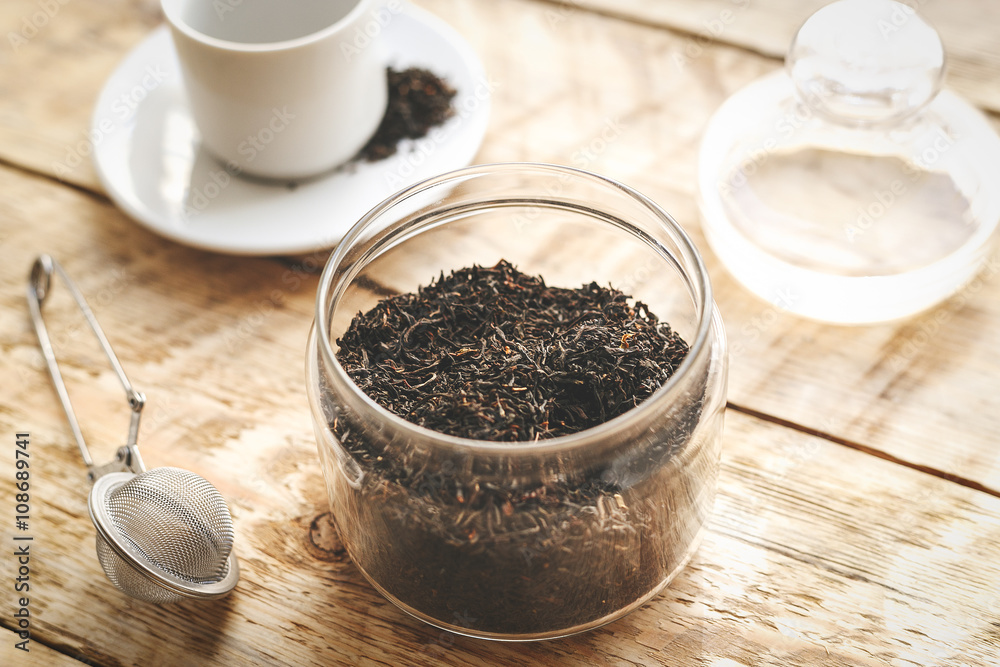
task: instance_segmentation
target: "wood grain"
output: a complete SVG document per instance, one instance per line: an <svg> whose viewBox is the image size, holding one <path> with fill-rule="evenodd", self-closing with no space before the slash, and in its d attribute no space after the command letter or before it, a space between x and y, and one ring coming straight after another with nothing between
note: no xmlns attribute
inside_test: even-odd
<svg viewBox="0 0 1000 667"><path fill-rule="evenodd" d="M999 371L994 331L1000 326L998 263L993 260L977 281L945 304L919 317L886 325L849 328L809 322L784 313L745 291L715 259L701 233L696 205L695 165L701 132L712 110L734 91L778 65L737 48L710 45L681 72L673 63L686 38L625 21L613 21L578 9L554 16L552 6L540 12L518 11L511 27L523 35L517 45L524 58L505 58L504 46L488 39L489 27L457 10L455 23L480 46L490 72L499 82L496 119L480 160L541 160L581 166L630 184L662 205L688 231L705 256L731 344L731 400L737 404L848 441L859 443L916 466L926 466L1000 492L1000 459L995 445L1000 428L1000 397L994 388ZM566 240L559 250L567 257L578 256L585 241ZM649 271L637 266L637 279ZM594 63L585 68L571 66L580 62Z"/></svg>
<svg viewBox="0 0 1000 667"><path fill-rule="evenodd" d="M692 39L724 1L592 4L597 11L533 0L421 0L474 44L496 86L490 127L477 161L543 160L587 168L620 180L650 196L674 215L704 252L731 344L730 400L747 414L729 411L718 513L694 562L666 593L618 623L580 637L524 646L487 644L436 631L408 618L376 594L347 559L330 525L302 383L303 354L322 254L286 259L233 258L184 248L146 232L105 200L89 162L64 173L55 167L84 142L94 101L108 73L160 20L155 0L72 0L20 49L0 48L0 302L0 433L32 432L35 537L46 550L46 566L38 571L37 630L42 664L271 664L383 664L940 665L994 665L1000 658L1000 576L995 556L1000 545L1000 387L996 332L1000 326L1000 284L995 263L966 291L934 311L902 323L862 328L828 327L785 315L741 290L709 252L697 225L694 172L698 142L709 115L731 92L780 65L773 47L797 21L769 8L808 13L809 3L754 3L718 44ZM107 584L94 553L82 464L62 417L25 315L24 286L31 260L39 251L54 253L88 294L131 378L150 397L140 441L147 464L185 467L213 480L233 507L243 579L234 595L218 603L157 608L127 600ZM59 285L46 310L74 400L96 459L107 459L126 434L127 412L119 386ZM976 100L990 107L1000 69L981 41L991 6L970 17L964 0L944 19L969 32L968 48L988 53L975 62L952 58L952 84L963 70L983 89ZM0 29L17 31L39 6L32 0L0 2ZM581 257L582 246L567 238L558 256ZM12 486L0 483L0 507L12 507ZM645 281L650 268L637 266L633 282ZM702 50L678 67L693 42ZM4 521L3 541L10 545L11 527ZM11 471L8 445L1 474Z"/></svg>
<svg viewBox="0 0 1000 667"><path fill-rule="evenodd" d="M4 37L0 50L0 159L46 174L58 174L60 179L96 190L101 188L90 159L93 143L89 130L92 111L104 82L125 53L161 20L158 0L127 0L54 2L47 11L36 0L8 0L0 5L0 32Z"/></svg>
<svg viewBox="0 0 1000 667"><path fill-rule="evenodd" d="M0 304L9 315L0 325L2 376L16 380L0 385L0 432L30 431L32 443L33 535L47 565L38 569L32 602L39 641L82 660L103 665L244 664L349 665L362 656L372 664L770 664L781 665L950 664L989 665L997 656L1000 568L993 555L1000 546L1000 499L784 428L730 411L716 517L695 560L666 593L619 622L583 636L538 644L491 644L443 633L411 620L380 597L349 562L326 519L327 503L307 413L301 367L315 278L275 260L237 260L178 247L137 229L114 207L70 189L0 167L0 190L8 194L8 253L17 259L0 266ZM49 384L25 312L23 286L31 255L44 248L59 256L87 294L135 385L147 393L150 409L140 442L148 464L185 467L215 482L232 506L243 579L234 594L218 602L157 607L128 600L107 584L94 553L94 532L87 516L84 470ZM115 379L86 332L74 328L74 312L64 292L54 292L46 310L73 397L96 458L107 457L124 435L126 410ZM280 307L266 307L289 274L302 281L284 292ZM12 506L12 486L0 485L0 507ZM74 210L78 223L67 227L58 212ZM5 522L3 540L9 545L12 528Z"/></svg>
<svg viewBox="0 0 1000 667"><path fill-rule="evenodd" d="M29 651L25 652L15 647L15 644L24 641L10 630L4 629L0 633L0 664L9 665L40 665L55 667L81 667L85 664L59 651L34 641L29 641L26 645Z"/></svg>
<svg viewBox="0 0 1000 667"><path fill-rule="evenodd" d="M595 10L607 15L687 33L688 41L675 62L682 67L693 59L697 59L712 42L721 42L742 47L772 58L783 58L794 35L804 21L832 0L673 0L669 2L652 2L646 0L554 0L562 12L574 8ZM1000 112L1000 44L997 39L996 27L1000 17L1000 7L990 0L903 0L904 4L916 10L940 35L947 55L946 84L979 106L994 112Z"/></svg>

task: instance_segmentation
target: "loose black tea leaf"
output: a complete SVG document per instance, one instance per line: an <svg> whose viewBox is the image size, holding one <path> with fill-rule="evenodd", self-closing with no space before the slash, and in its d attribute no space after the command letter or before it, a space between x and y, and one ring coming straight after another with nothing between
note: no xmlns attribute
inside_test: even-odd
<svg viewBox="0 0 1000 667"><path fill-rule="evenodd" d="M687 344L641 302L631 306L622 292L592 283L577 289L548 287L541 278L528 276L503 261L492 268L474 267L454 272L417 292L387 298L367 313L358 315L339 342L338 360L359 387L380 404L412 422L443 433L468 438L496 441L534 440L578 432L614 418L646 399L671 376L688 352Z"/></svg>
<svg viewBox="0 0 1000 667"><path fill-rule="evenodd" d="M432 128L441 124L455 113L451 103L457 92L447 82L428 70L421 68L410 68L401 71L387 68L388 88L388 102L385 114L374 135L358 154L358 158L371 162L382 160L396 153L399 142L403 139L418 139L424 137Z"/></svg>
<svg viewBox="0 0 1000 667"><path fill-rule="evenodd" d="M586 627L650 596L684 561L710 511L712 494L704 492L703 480L714 479L717 462L710 434L694 437L706 393L702 377L653 419L612 435L605 454L591 456L571 448L549 456L522 458L501 450L489 455L429 447L409 438L398 438L327 393L323 405L345 458L332 490L340 532L355 562L387 593L416 612L457 627L494 635L541 635ZM579 432L621 415L648 397L674 373L689 351L686 343L642 303L630 304L624 293L592 283L575 289L552 287L503 261L491 268L475 266L453 272L412 293L387 297L366 313L359 313L339 341L338 360L358 386L382 406L424 427L463 437L508 442L515 452L534 441Z"/></svg>

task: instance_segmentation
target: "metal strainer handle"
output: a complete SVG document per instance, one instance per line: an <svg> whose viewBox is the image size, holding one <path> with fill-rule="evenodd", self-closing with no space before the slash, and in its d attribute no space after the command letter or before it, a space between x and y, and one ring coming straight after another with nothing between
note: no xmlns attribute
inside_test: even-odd
<svg viewBox="0 0 1000 667"><path fill-rule="evenodd" d="M232 549L234 532L229 510L219 491L201 476L176 468L157 468L147 473L136 444L141 413L146 398L133 388L99 324L83 296L60 265L48 255L40 255L32 266L27 290L29 310L48 369L93 484L88 504L97 533L97 556L113 585L132 597L156 603L174 602L184 598L211 599L229 594L239 578L239 568ZM118 449L115 460L96 467L86 444L63 380L42 314L42 307L50 292L53 273L59 274L92 329L124 388L131 412L127 443Z"/></svg>
<svg viewBox="0 0 1000 667"><path fill-rule="evenodd" d="M110 472L130 472L136 474L146 471L136 444L141 414L145 401L144 395L133 388L101 327L82 294L60 265L48 254L38 256L32 267L27 291L30 314L49 372L88 471L88 477L91 482ZM51 280L53 273L58 273L79 307L121 382L131 411L127 443L118 449L114 461L96 467L85 441L58 365L48 332L42 316L41 309L51 289Z"/></svg>

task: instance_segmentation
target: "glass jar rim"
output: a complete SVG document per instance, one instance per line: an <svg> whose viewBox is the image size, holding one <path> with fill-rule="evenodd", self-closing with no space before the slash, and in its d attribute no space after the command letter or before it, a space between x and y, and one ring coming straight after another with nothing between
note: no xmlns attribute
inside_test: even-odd
<svg viewBox="0 0 1000 667"><path fill-rule="evenodd" d="M628 423L640 420L676 393L701 358L709 352L709 337L713 326L714 302L708 273L701 256L688 234L662 207L634 189L610 178L579 168L540 162L509 162L480 164L451 171L421 181L390 196L374 207L354 225L337 245L322 272L316 298L314 323L310 336L314 338L323 362L372 414L396 432L410 436L409 440L418 440L460 451L494 454L515 451L519 453L548 454L558 451L581 448L604 441ZM565 174L610 186L650 211L673 236L682 257L694 268L693 275L684 270L684 276L692 288L697 314L697 330L687 355L667 381L642 402L610 420L578 432L551 438L527 441L489 441L450 435L413 423L386 409L357 386L337 360L330 339L330 308L332 293L334 275L354 243L383 213L399 203L430 188L451 182L458 183L473 177L499 172L510 173L531 170ZM309 345L310 365L316 360ZM351 283L349 279L343 282L345 287Z"/></svg>

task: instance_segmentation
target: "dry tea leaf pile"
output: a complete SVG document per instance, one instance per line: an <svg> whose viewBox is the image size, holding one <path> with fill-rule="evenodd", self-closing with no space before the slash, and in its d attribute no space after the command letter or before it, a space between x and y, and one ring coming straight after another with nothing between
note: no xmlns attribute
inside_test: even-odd
<svg viewBox="0 0 1000 667"><path fill-rule="evenodd" d="M532 440L575 433L613 419L646 399L671 376L688 352L688 345L642 303L631 305L623 292L593 283L574 289L547 286L542 278L525 275L504 260L490 269L477 266L456 271L415 292L386 298L369 312L357 315L339 343L338 360L361 389L383 406L410 421L436 431L467 438L496 441Z"/></svg>
<svg viewBox="0 0 1000 667"><path fill-rule="evenodd" d="M447 82L428 70L421 68L409 68L401 71L388 68L387 72L388 88L388 100L386 112L374 135L358 154L358 158L372 163L394 155L397 151L399 142L404 139L418 139L424 137L433 128L439 125L455 114L451 103L457 92Z"/></svg>

